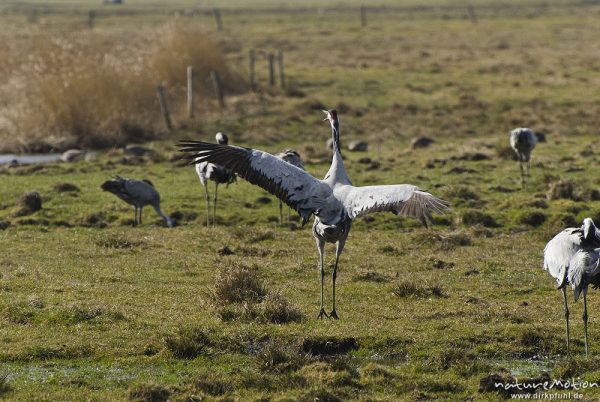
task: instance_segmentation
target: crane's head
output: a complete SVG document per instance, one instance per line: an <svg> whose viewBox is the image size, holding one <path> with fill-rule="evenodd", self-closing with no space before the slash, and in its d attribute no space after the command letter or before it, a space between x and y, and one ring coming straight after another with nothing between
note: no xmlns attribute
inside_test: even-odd
<svg viewBox="0 0 600 402"><path fill-rule="evenodd" d="M600 234L597 229L592 219L588 217L584 219L582 227L583 232L583 236L585 240L592 241L596 243L600 244Z"/></svg>
<svg viewBox="0 0 600 402"><path fill-rule="evenodd" d="M329 121L332 127L335 141L339 141L339 122L337 114L337 112L334 108L329 110L323 110L326 116L325 116L324 120Z"/></svg>
<svg viewBox="0 0 600 402"><path fill-rule="evenodd" d="M329 110L323 110L324 114L325 112L325 116L324 120L328 120L329 122L333 124L335 122L339 124L338 118L337 116L337 112L335 109L331 109Z"/></svg>
<svg viewBox="0 0 600 402"><path fill-rule="evenodd" d="M215 137L218 143L219 144L223 145L227 145L228 143L228 137L224 133L218 132Z"/></svg>

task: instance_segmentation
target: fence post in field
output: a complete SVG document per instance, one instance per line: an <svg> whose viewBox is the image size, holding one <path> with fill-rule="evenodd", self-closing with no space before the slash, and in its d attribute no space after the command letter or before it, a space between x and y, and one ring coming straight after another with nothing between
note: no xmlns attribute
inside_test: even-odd
<svg viewBox="0 0 600 402"><path fill-rule="evenodd" d="M268 53L267 55L269 74L269 85L274 87L275 83L274 62L274 57L273 53Z"/></svg>
<svg viewBox="0 0 600 402"><path fill-rule="evenodd" d="M467 8L468 16L471 22L471 23L476 24L478 22L474 7L470 4L469 4Z"/></svg>
<svg viewBox="0 0 600 402"><path fill-rule="evenodd" d="M221 79L216 71L211 71L210 75L213 85L214 91L219 103L220 108L225 108L224 96Z"/></svg>
<svg viewBox="0 0 600 402"><path fill-rule="evenodd" d="M27 15L27 21L30 23L37 23L38 21L38 10L36 9L32 9Z"/></svg>
<svg viewBox="0 0 600 402"><path fill-rule="evenodd" d="M218 31L222 31L223 28L222 23L221 14L219 9L218 8L214 8L216 9L213 9L213 16L214 16L217 28Z"/></svg>
<svg viewBox="0 0 600 402"><path fill-rule="evenodd" d="M283 56L283 52L280 48L280 50L278 50L278 59L279 73L280 85L283 90L285 87L285 76L284 71Z"/></svg>
<svg viewBox="0 0 600 402"><path fill-rule="evenodd" d="M193 67L188 65L187 70L187 106L188 116L190 119L193 118L194 114L193 106Z"/></svg>
<svg viewBox="0 0 600 402"><path fill-rule="evenodd" d="M365 6L361 6L360 11L361 26L364 27L367 25L367 9Z"/></svg>
<svg viewBox="0 0 600 402"><path fill-rule="evenodd" d="M88 26L91 30L94 27L95 23L96 13L94 10L90 10L88 13Z"/></svg>
<svg viewBox="0 0 600 402"><path fill-rule="evenodd" d="M171 121L167 103L163 85L158 85L157 88L158 95L161 113L165 122L166 128L167 126L168 131L172 131L173 129L172 123Z"/></svg>
<svg viewBox="0 0 600 402"><path fill-rule="evenodd" d="M254 91L256 87L255 80L255 52L252 48L249 52L249 80L252 92L253 91Z"/></svg>

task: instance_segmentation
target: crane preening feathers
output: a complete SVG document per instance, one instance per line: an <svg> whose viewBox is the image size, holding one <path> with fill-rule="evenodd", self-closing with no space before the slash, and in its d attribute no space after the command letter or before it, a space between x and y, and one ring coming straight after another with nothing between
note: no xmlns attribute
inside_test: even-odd
<svg viewBox="0 0 600 402"><path fill-rule="evenodd" d="M305 224L313 214L315 218L312 231L317 244L320 260L321 292L319 318L328 317L338 319L335 303L335 287L338 263L351 227L352 221L356 218L372 212L389 211L398 215L414 217L426 223L432 212L443 214L450 208L448 203L410 184L356 187L352 185L343 164L339 142L339 122L336 110L324 111L332 129L333 149L333 157L331 166L324 179L319 180L305 171L263 151L241 147L186 140L179 143L180 150L187 153L192 164L207 162L213 163L226 167L251 183L259 186L277 197L299 213ZM336 257L332 275L332 310L328 315L325 311L323 298L324 276L323 250L325 242L336 243Z"/></svg>
<svg viewBox="0 0 600 402"><path fill-rule="evenodd" d="M584 310L583 314L585 345L585 353L588 354L587 324L588 320L586 295L589 284L597 288L600 284L600 274L598 247L600 247L600 233L591 218L585 218L580 228L567 228L559 233L546 244L544 251L544 267L556 280L558 289L562 291L564 303L564 313L566 322L567 354L569 350L569 311L567 303L566 288L569 283L573 289L575 302L583 293Z"/></svg>

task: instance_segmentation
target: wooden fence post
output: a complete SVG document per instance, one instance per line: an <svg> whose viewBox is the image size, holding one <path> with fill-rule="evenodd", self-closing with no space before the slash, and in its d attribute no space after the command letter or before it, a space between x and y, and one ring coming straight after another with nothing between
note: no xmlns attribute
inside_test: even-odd
<svg viewBox="0 0 600 402"><path fill-rule="evenodd" d="M280 50L278 50L278 57L279 75L280 85L283 90L285 87L285 76L284 71L283 56L283 52L280 48Z"/></svg>
<svg viewBox="0 0 600 402"><path fill-rule="evenodd" d="M367 25L367 9L365 6L361 6L360 11L361 26L364 27Z"/></svg>
<svg viewBox="0 0 600 402"><path fill-rule="evenodd" d="M214 91L219 103L220 108L225 108L224 96L221 79L216 71L211 71L210 75L213 85Z"/></svg>
<svg viewBox="0 0 600 402"><path fill-rule="evenodd" d="M215 8L214 10L213 8L213 13L218 31L222 31L223 28L222 23L221 14L219 9Z"/></svg>
<svg viewBox="0 0 600 402"><path fill-rule="evenodd" d="M252 92L253 90L254 92L256 88L255 77L255 52L252 48L249 52L249 80Z"/></svg>
<svg viewBox="0 0 600 402"><path fill-rule="evenodd" d="M88 14L88 26L91 30L94 27L95 23L96 13L94 10L90 10Z"/></svg>
<svg viewBox="0 0 600 402"><path fill-rule="evenodd" d="M469 3L467 10L469 18L471 22L471 23L476 24L478 22L474 7L470 4Z"/></svg>
<svg viewBox="0 0 600 402"><path fill-rule="evenodd" d="M172 123L171 121L167 103L163 85L158 85L157 88L158 95L161 113L165 122L166 128L167 126L168 131L172 131L173 129Z"/></svg>
<svg viewBox="0 0 600 402"><path fill-rule="evenodd" d="M193 66L188 66L187 69L187 106L188 116L190 119L193 118L194 114L193 106Z"/></svg>
<svg viewBox="0 0 600 402"><path fill-rule="evenodd" d="M267 56L268 61L269 77L269 85L274 87L275 83L274 66L274 57L273 53L268 53Z"/></svg>

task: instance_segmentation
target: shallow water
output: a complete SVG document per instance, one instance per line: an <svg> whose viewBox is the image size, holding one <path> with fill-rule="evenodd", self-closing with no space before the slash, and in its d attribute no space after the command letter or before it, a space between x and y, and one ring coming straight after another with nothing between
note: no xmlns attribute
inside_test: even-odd
<svg viewBox="0 0 600 402"><path fill-rule="evenodd" d="M4 154L0 154L0 164L8 164L15 160L19 164L47 163L60 161L61 154L55 153L57 154L38 154L26 155Z"/></svg>

